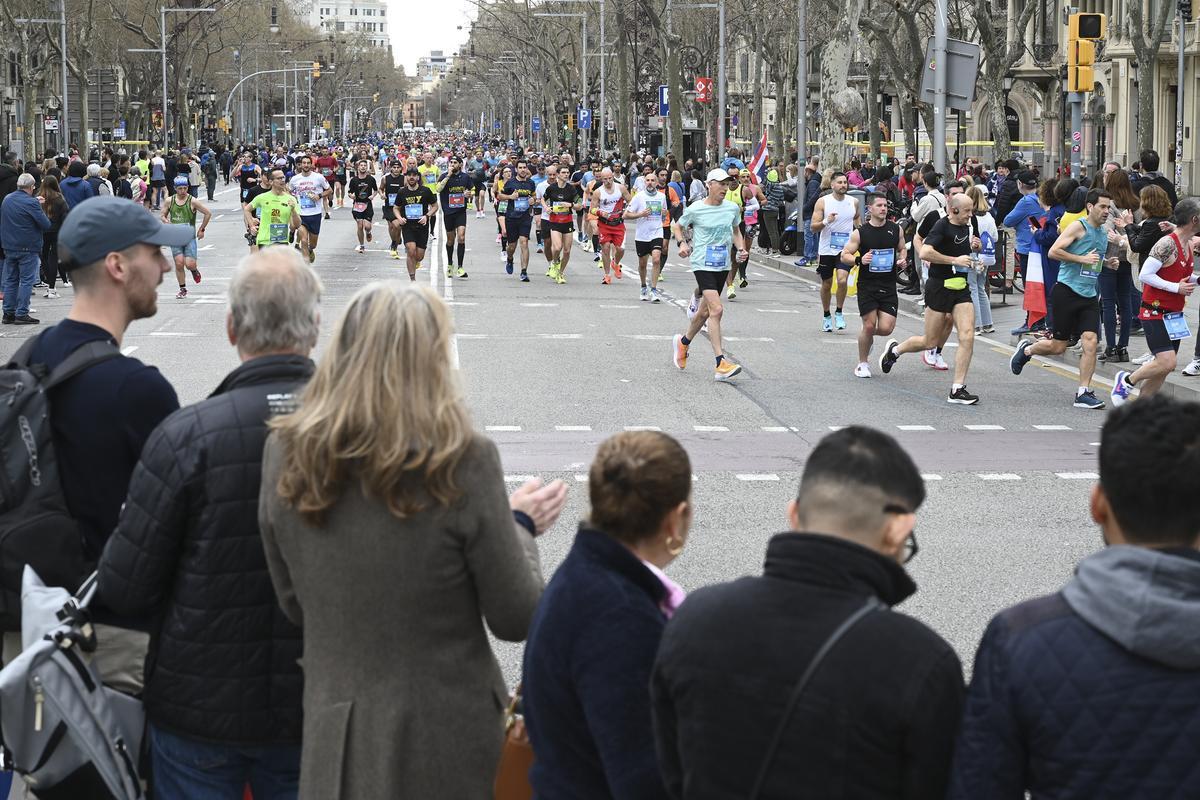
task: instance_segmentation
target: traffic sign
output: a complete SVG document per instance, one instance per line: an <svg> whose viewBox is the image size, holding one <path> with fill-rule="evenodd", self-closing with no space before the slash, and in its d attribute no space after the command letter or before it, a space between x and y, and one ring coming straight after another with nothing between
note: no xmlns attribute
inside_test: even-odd
<svg viewBox="0 0 1200 800"><path fill-rule="evenodd" d="M704 103L708 103L712 100L713 84L712 78L708 77L696 77L695 82L696 101Z"/></svg>
<svg viewBox="0 0 1200 800"><path fill-rule="evenodd" d="M541 125L541 121L539 117L533 117L531 120L531 128L532 132L536 134L540 132L542 127Z"/></svg>
<svg viewBox="0 0 1200 800"><path fill-rule="evenodd" d="M498 130L497 131L501 129L501 122L497 119L494 123L494 130Z"/></svg>
<svg viewBox="0 0 1200 800"><path fill-rule="evenodd" d="M1082 138L1081 131L1073 131L1071 137L1073 142L1080 142Z"/></svg>
<svg viewBox="0 0 1200 800"><path fill-rule="evenodd" d="M658 106L659 104L658 116L664 117L669 115L669 100L668 85L660 85L658 88Z"/></svg>
<svg viewBox="0 0 1200 800"><path fill-rule="evenodd" d="M1072 152L1080 152L1081 148L1079 144L1073 144L1072 147Z"/></svg>
<svg viewBox="0 0 1200 800"><path fill-rule="evenodd" d="M58 116L48 115L43 116L44 130L47 131L59 131L59 120Z"/></svg>
<svg viewBox="0 0 1200 800"><path fill-rule="evenodd" d="M976 88L976 80L979 74L980 48L978 44L954 39L947 39L946 80L946 108L970 112L974 100ZM934 98L934 72L943 66L936 63L932 57L933 37L929 37L924 61L925 65L920 91L920 99L932 105Z"/></svg>
<svg viewBox="0 0 1200 800"><path fill-rule="evenodd" d="M113 136L117 139L125 139L127 132L126 124L124 120L120 120L116 124L113 131Z"/></svg>
<svg viewBox="0 0 1200 800"><path fill-rule="evenodd" d="M592 114L591 109L580 105L577 109L577 123L580 130L589 130L592 126Z"/></svg>

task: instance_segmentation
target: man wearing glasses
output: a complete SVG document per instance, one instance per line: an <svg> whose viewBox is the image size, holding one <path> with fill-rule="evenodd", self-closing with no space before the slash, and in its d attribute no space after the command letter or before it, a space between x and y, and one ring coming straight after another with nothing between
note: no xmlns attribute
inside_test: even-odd
<svg viewBox="0 0 1200 800"><path fill-rule="evenodd" d="M973 351L975 314L966 276L971 269L982 269L978 254L983 244L973 229L973 202L965 195L956 195L948 200L948 216L938 221L923 241L919 256L929 263L929 275L925 285L926 301L923 335L911 337L902 342L890 338L880 357L880 370L889 374L901 354L938 347L953 326L958 338L957 355L955 359L953 383L946 402L953 404L972 405L978 403L979 397L967 391L965 383Z"/></svg>

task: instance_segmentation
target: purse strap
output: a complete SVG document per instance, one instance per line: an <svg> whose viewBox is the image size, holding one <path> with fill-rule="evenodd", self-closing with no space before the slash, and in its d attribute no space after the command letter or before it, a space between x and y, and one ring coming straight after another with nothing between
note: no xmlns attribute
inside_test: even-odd
<svg viewBox="0 0 1200 800"><path fill-rule="evenodd" d="M757 800L760 794L784 734L800 698L811 679L825 658L838 642L847 633L859 622L873 611L884 608L884 604L878 598L871 596L867 601L839 626L828 638L819 649L794 687L759 769L748 800Z"/></svg>

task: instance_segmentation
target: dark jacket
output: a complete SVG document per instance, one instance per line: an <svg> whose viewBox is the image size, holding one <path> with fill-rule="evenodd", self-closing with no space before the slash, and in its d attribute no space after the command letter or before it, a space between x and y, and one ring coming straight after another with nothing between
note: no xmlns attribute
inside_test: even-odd
<svg viewBox="0 0 1200 800"><path fill-rule="evenodd" d="M262 452L270 416L291 410L293 392L311 376L313 363L302 356L277 355L254 358L231 372L208 399L172 414L150 436L131 480L128 499L99 566L100 597L109 608L126 615L155 615L157 620L147 661L145 703L150 722L178 735L230 745L296 744L301 739L301 632L283 614L268 573L257 517Z"/></svg>
<svg viewBox="0 0 1200 800"><path fill-rule="evenodd" d="M1132 187L1136 193L1140 194L1143 188L1150 185L1154 185L1162 188L1167 195L1173 208L1178 202L1178 198L1174 183L1159 172L1153 172L1133 176L1131 181Z"/></svg>
<svg viewBox="0 0 1200 800"><path fill-rule="evenodd" d="M96 195L96 190L84 178L76 177L68 177L61 182L60 188L69 208L73 208L79 203Z"/></svg>
<svg viewBox="0 0 1200 800"><path fill-rule="evenodd" d="M767 548L764 574L698 590L689 597L668 624L661 643L652 682L656 732L664 779L673 798L745 800L788 698L801 674L831 633L873 595L891 607L913 594L917 587L898 563L855 543L824 535L792 532L773 536ZM940 798L945 791L964 690L961 667L952 647L920 621L886 609L871 613L844 636L816 671L788 726L760 799L797 798L797 787L803 786L805 798L887 800Z"/></svg>
<svg viewBox="0 0 1200 800"><path fill-rule="evenodd" d="M806 220L811 220L814 212L817 199L821 196L821 178L820 174L814 174L806 183L806 192L802 215L803 216L802 223Z"/></svg>
<svg viewBox="0 0 1200 800"><path fill-rule="evenodd" d="M530 776L536 797L557 800L609 799L636 800L667 797L656 759L649 694L650 672L666 620L659 606L666 593L662 583L628 548L606 534L581 525L570 552L549 583L535 613L524 655L524 713L536 757Z"/></svg>
<svg viewBox="0 0 1200 800"><path fill-rule="evenodd" d="M4 163L0 163L0 201L16 190L17 179L21 171L10 164Z"/></svg>
<svg viewBox="0 0 1200 800"><path fill-rule="evenodd" d="M1200 552L1193 550L1162 552L1140 547L1111 546L1085 559L1063 591L1001 611L989 624L979 648L955 758L950 798L966 800L1022 800L1026 795L1057 800L1104 798L1200 798L1200 772L1197 768L1200 736Z"/></svg>
<svg viewBox="0 0 1200 800"><path fill-rule="evenodd" d="M51 221L43 211L40 203L24 191L18 190L9 194L0 204L0 245L7 254L24 253L41 253L43 241L43 233L51 227Z"/></svg>
<svg viewBox="0 0 1200 800"><path fill-rule="evenodd" d="M1009 214L1021 198L1018 181L1015 175L1011 174L1000 181L997 191L996 201L993 207L994 215L998 222L1002 222Z"/></svg>
<svg viewBox="0 0 1200 800"><path fill-rule="evenodd" d="M1135 228L1130 237L1130 250L1144 259L1148 256L1150 251L1159 240L1168 234L1159 229L1159 223L1168 219L1164 217L1151 217L1144 220Z"/></svg>

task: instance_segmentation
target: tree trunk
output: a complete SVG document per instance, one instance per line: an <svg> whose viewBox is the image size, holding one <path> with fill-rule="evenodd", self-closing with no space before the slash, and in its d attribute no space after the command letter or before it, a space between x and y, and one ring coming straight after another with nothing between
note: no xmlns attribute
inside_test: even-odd
<svg viewBox="0 0 1200 800"><path fill-rule="evenodd" d="M990 70L981 82L981 87L988 103L993 139L993 161L1009 159L1011 152L1011 141L1009 135L1002 83L999 76L993 76Z"/></svg>
<svg viewBox="0 0 1200 800"><path fill-rule="evenodd" d="M846 0L836 27L823 48L820 73L820 91L821 113L819 124L820 153L821 167L842 168L845 134L843 128L831 113L832 98L838 91L846 86L850 62L852 55L851 34L858 29L859 21L865 0Z"/></svg>
<svg viewBox="0 0 1200 800"><path fill-rule="evenodd" d="M1138 152L1149 149L1154 149L1154 108L1155 66L1156 58L1139 58L1137 71L1138 79L1137 134ZM1134 155L1130 153L1130 160L1133 161Z"/></svg>
<svg viewBox="0 0 1200 800"><path fill-rule="evenodd" d="M880 111L875 98L880 89L880 71L878 62L873 60L868 68L868 78L866 104L867 113L866 117L869 136L869 158L879 161L881 157L881 134L878 115Z"/></svg>

